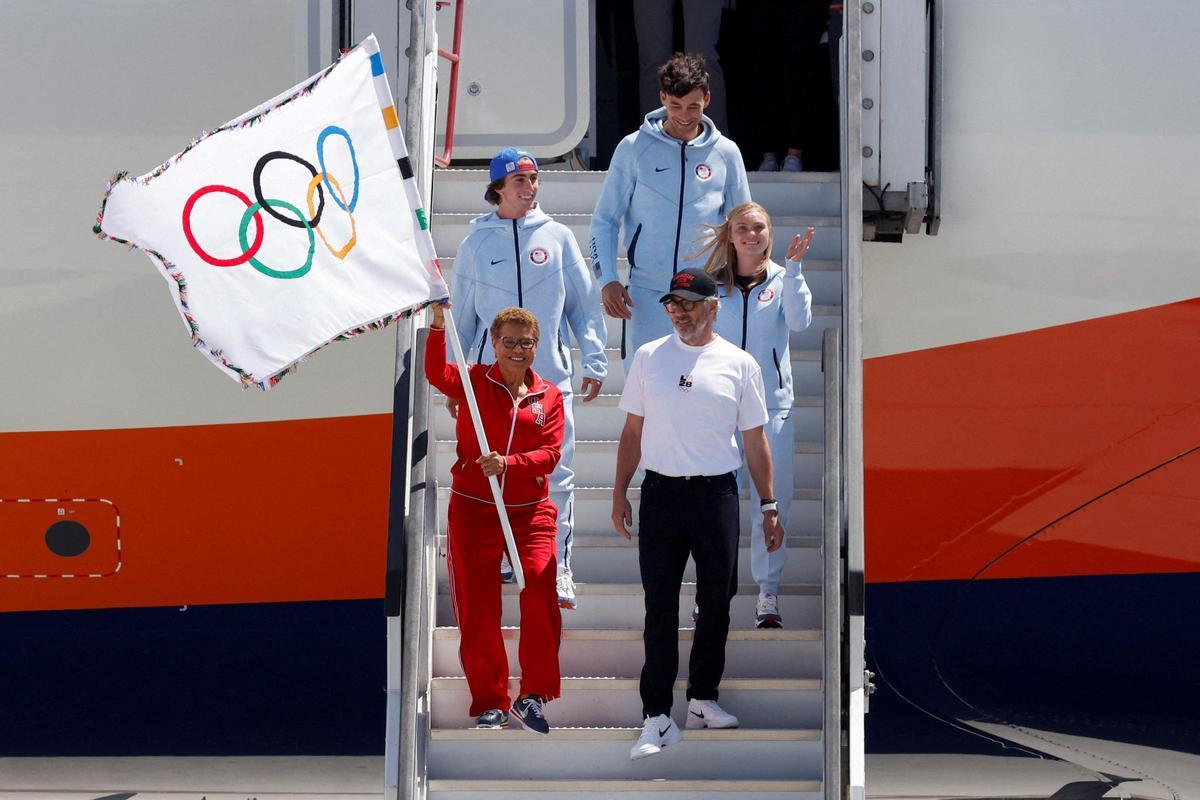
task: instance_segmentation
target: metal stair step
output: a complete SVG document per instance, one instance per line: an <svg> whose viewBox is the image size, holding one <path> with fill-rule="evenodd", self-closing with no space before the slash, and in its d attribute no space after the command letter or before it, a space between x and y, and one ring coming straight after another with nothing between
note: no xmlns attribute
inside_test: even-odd
<svg viewBox="0 0 1200 800"><path fill-rule="evenodd" d="M581 532L606 533L613 530L611 523L612 491L610 487L584 487L576 487L574 494L575 526ZM819 530L822 510L820 489L797 489L793 494L788 529L798 532ZM740 507L741 531L750 531L753 510L744 491ZM449 487L438 486L438 512L444 530L449 498ZM640 490L633 486L628 493L636 524ZM634 537L638 533L635 526Z"/></svg>
<svg viewBox="0 0 1200 800"><path fill-rule="evenodd" d="M805 211L835 216L840 213L840 177L838 173L803 172L799 173L768 173L748 172L752 198L776 214L797 214ZM592 213L607 171L585 171L542 169L538 200L545 211L553 216L562 213ZM434 171L432 205L435 212L458 212L476 215L487 213L492 208L483 200L483 192L488 182L487 171L482 169L447 169Z"/></svg>
<svg viewBox="0 0 1200 800"><path fill-rule="evenodd" d="M572 564L575 577L582 582L612 583L621 582L636 582L640 580L636 541L628 542L611 530L592 534L574 533ZM805 536L789 536L786 540L787 557L781 577L787 583L816 583L822 579L822 557L819 540ZM738 579L740 583L752 583L750 529L746 528L739 543ZM683 579L689 581L695 581L694 563L689 560ZM445 558L440 558L437 564L439 579L446 579ZM439 541L440 552L444 553L444 545ZM627 546L614 546L617 541Z"/></svg>
<svg viewBox="0 0 1200 800"><path fill-rule="evenodd" d="M590 486L575 489L575 520L576 530L587 533L607 533L613 530L611 523L611 489L596 490ZM794 531L813 531L819 528L821 517L821 499L819 490L803 489L796 492L793 497L788 528ZM747 533L750 529L753 511L747 502L741 502L740 507L741 530ZM438 505L440 520L445 520L448 506L449 488L439 487ZM631 489L629 495L636 523L638 510L637 487ZM635 526L634 535L636 540L637 531Z"/></svg>
<svg viewBox="0 0 1200 800"><path fill-rule="evenodd" d="M820 629L753 629L749 630L731 630L727 644L725 676L729 678L816 678L822 675L822 642ZM604 675L629 678L638 678L644 657L641 628L593 630L564 629L560 650L560 668L564 675ZM459 676L463 672L458 655L460 632L458 627L444 627L433 630L433 674L445 676ZM520 674L516 648L520 638L519 628L502 628L511 673ZM680 629L680 678L685 678L694 629Z"/></svg>
<svg viewBox="0 0 1200 800"><path fill-rule="evenodd" d="M737 798L741 800L820 800L821 781L757 780L710 780L683 779L673 780L648 779L562 780L522 780L519 788L512 787L511 778L498 776L493 779L461 780L430 780L428 797L432 800L464 800L485 797L495 800L524 800L531 794L537 796L582 798L586 800L600 800L604 798L619 798L623 800L642 800L675 796L704 800Z"/></svg>
<svg viewBox="0 0 1200 800"><path fill-rule="evenodd" d="M613 481L615 457L618 444L616 440L576 440L574 458L572 464L576 484L595 485ZM794 484L800 486L819 486L823 472L824 458L821 444L797 441L792 454L795 473ZM455 460L457 441L450 439L438 440L438 483L449 484L451 479L450 470ZM783 455L776 453L774 457L778 460Z"/></svg>
<svg viewBox="0 0 1200 800"><path fill-rule="evenodd" d="M640 583L617 583L605 584L576 582L578 609L562 611L564 628L625 628L640 627L644 621L644 596ZM815 628L821 625L821 601L819 584L781 584L779 591L779 611L790 626L798 628ZM757 584L740 584L730 606L731 629L754 629L758 588ZM517 588L513 583L502 586L502 625L517 627L520 619ZM691 616L695 601L695 583L684 583L681 588L679 607L679 626L685 628L693 627ZM451 626L455 624L451 598L448 587L438 586L436 622L437 626Z"/></svg>
<svg viewBox="0 0 1200 800"><path fill-rule="evenodd" d="M813 296L814 303L840 305L842 296L842 275L840 262L832 259L818 259L806 257L803 262L802 270ZM449 284L452 278L455 259L452 254L438 259ZM620 257L617 263L617 273L623 284L628 278L628 258ZM590 269L591 257L585 255L585 261Z"/></svg>
<svg viewBox="0 0 1200 800"><path fill-rule="evenodd" d="M815 233L809 253L813 259L828 260L841 260L840 216L799 215L773 215L773 239L772 258L782 264L791 240L796 233L801 233L813 226ZM433 237L436 255L453 255L469 232L471 222L479 213L433 212L430 221L430 231ZM591 215L590 209L585 213L556 213L552 215L556 221L568 227L575 237L581 252L589 252L589 233ZM625 256L624 247L618 249L618 256ZM681 245L681 253L687 249Z"/></svg>
<svg viewBox="0 0 1200 800"><path fill-rule="evenodd" d="M817 396L823 393L823 374L821 370L820 348L790 347L794 394L802 396ZM613 346L605 347L605 354L608 361L608 374L603 384L604 393L619 396L624 386L624 367L620 354L619 326L615 339L611 339ZM581 352L574 346L571 350L574 377L573 384L577 389L582 379ZM476 356L468 355L468 363L475 363ZM582 409L590 404L581 404Z"/></svg>
<svg viewBox="0 0 1200 800"><path fill-rule="evenodd" d="M575 404L575 434L577 440L614 440L618 438L625 422L626 413L619 408L620 395L608 392L606 385L602 394L586 404L581 401ZM822 396L796 395L793 404L793 416L797 439L804 441L823 441L824 421L823 400ZM454 438L455 425L444 405L443 399L439 396L434 398L433 428L435 437L440 440L448 440Z"/></svg>
<svg viewBox="0 0 1200 800"><path fill-rule="evenodd" d="M821 773L821 734L817 729L783 729L685 730L683 742L659 756L631 762L628 753L640 734L640 727L579 728L575 727L554 727L546 737L520 730L474 730L456 726L432 729L428 752L428 772L430 779L486 779L510 773L513 764L521 764L524 778L532 780L559 779L592 780L598 779L779 780L819 780ZM682 719L682 712L677 707L675 717Z"/></svg>

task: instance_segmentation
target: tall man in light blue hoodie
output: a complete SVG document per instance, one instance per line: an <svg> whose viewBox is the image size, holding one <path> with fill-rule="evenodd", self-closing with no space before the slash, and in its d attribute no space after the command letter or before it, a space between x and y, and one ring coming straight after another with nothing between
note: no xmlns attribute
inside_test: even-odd
<svg viewBox="0 0 1200 800"><path fill-rule="evenodd" d="M721 224L733 208L751 200L744 164L737 146L719 132L704 112L710 101L709 76L702 56L677 53L659 69L661 108L647 114L640 130L624 138L616 149L593 215L590 233L591 266L602 289L604 312L623 321L622 358L630 358L642 344L672 333L668 317L661 312L656 301L674 273L686 268L704 266L699 252L708 229L704 226ZM618 239L623 225L629 268L628 287L621 285L617 271Z"/></svg>
<svg viewBox="0 0 1200 800"><path fill-rule="evenodd" d="M558 590L560 607L577 607L571 565L573 526L573 457L575 446L572 403L573 397L570 338L572 334L582 350L583 381L580 390L586 403L596 397L606 376L605 331L598 290L588 274L586 265L572 232L540 210L536 202L539 186L538 164L531 154L511 147L503 149L492 159L485 199L498 209L471 222L471 230L456 252L451 293L463 352L476 348L479 363L494 361L494 351L487 344L490 323L502 308L518 306L529 310L539 319L544 340L537 349L532 368L541 378L556 385L564 397L565 427L560 460L551 476L550 497L558 511Z"/></svg>

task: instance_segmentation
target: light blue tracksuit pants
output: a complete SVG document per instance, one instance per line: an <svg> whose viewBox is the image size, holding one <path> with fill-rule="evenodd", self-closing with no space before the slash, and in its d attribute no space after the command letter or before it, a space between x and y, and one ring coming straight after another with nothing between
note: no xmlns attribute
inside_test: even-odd
<svg viewBox="0 0 1200 800"><path fill-rule="evenodd" d="M769 419L765 427L773 463L775 496L778 503L779 520L785 531L785 536L791 532L788 526L790 508L794 492L795 425L793 409L768 409ZM785 544L771 554L767 552L763 532L762 515L759 511L760 497L746 467L739 470L739 485L749 485L752 527L751 532L751 567L753 580L759 585L760 592L777 594L787 556ZM739 434L738 445L745 453Z"/></svg>
<svg viewBox="0 0 1200 800"><path fill-rule="evenodd" d="M574 473L572 468L575 444L573 409L573 392L570 377L557 384L563 396L564 426L563 441L560 453L560 459L550 478L549 497L557 509L557 561L559 574L570 574L573 543L573 503Z"/></svg>

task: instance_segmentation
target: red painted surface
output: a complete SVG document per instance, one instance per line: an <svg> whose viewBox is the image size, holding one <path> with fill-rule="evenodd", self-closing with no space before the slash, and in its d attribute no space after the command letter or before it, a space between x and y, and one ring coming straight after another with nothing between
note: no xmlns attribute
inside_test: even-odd
<svg viewBox="0 0 1200 800"><path fill-rule="evenodd" d="M383 597L390 465L391 416L387 414L279 422L124 430L0 433L0 496L7 498L106 498L120 510L121 571L99 579L0 578L0 611L161 606L168 605L358 599ZM43 554L37 547L50 518L5 502L0 509L0 577L22 568L49 566L60 572L79 572L72 563L111 561L113 512L95 520L92 549L71 559Z"/></svg>
<svg viewBox="0 0 1200 800"><path fill-rule="evenodd" d="M884 582L984 578L1038 577L1200 571L1200 454L1191 452L1200 442L1200 299L1045 329L869 360L864 363L864 442L867 581Z"/></svg>

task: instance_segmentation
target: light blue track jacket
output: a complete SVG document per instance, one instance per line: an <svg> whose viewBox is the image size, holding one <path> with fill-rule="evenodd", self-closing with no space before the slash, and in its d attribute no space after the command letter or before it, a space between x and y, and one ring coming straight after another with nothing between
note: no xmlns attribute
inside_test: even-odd
<svg viewBox="0 0 1200 800"><path fill-rule="evenodd" d="M576 241L569 229L535 207L531 212L516 220L500 218L495 212L473 219L469 235L461 242L455 258L451 294L460 341L465 355L476 346L479 363L492 363L496 357L489 343L489 328L496 314L505 307L520 306L535 314L542 330L533 369L545 380L557 385L570 378L572 371L569 333L573 334L582 351L582 366L585 376L603 381L608 373L604 347L606 335L598 287L592 281Z"/></svg>
<svg viewBox="0 0 1200 800"><path fill-rule="evenodd" d="M789 343L791 331L804 331L811 323L812 294L802 274L800 262L788 260L784 268L773 262L768 263L766 280L744 292L735 284L731 292L723 283L718 282L719 309L714 327L718 335L739 346L756 360L762 373L768 410L790 409L794 401Z"/></svg>
<svg viewBox="0 0 1200 800"><path fill-rule="evenodd" d="M704 116L700 135L686 143L664 133L665 107L648 113L640 129L622 140L615 151L593 215L590 231L591 266L601 286L619 280L617 270L618 237L623 223L625 244L630 266L630 285L665 292L675 271L691 267L704 267L701 257L693 258L710 232L703 225L720 225L733 208L752 199L740 151L732 141L722 136L710 119Z"/></svg>

